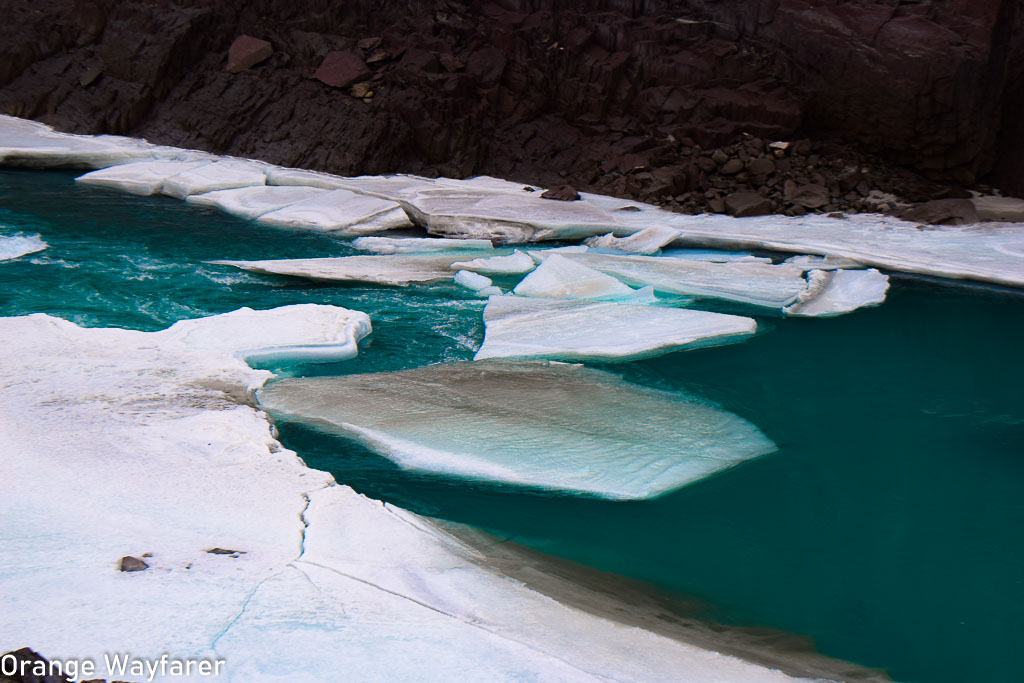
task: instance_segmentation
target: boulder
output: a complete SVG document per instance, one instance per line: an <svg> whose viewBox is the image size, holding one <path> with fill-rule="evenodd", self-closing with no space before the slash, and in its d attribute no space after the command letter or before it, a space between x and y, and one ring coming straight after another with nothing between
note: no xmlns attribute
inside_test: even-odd
<svg viewBox="0 0 1024 683"><path fill-rule="evenodd" d="M581 199L576 189L569 185L562 186L549 189L542 194L540 198L564 201L575 201Z"/></svg>
<svg viewBox="0 0 1024 683"><path fill-rule="evenodd" d="M727 196L724 201L725 210L731 215L735 217L745 217L765 215L772 213L772 204L768 199L756 192L736 192Z"/></svg>
<svg viewBox="0 0 1024 683"><path fill-rule="evenodd" d="M241 35L234 41L229 49L227 71L231 73L237 73L248 69L268 59L273 53L272 45L267 41L246 35Z"/></svg>
<svg viewBox="0 0 1024 683"><path fill-rule="evenodd" d="M825 206L829 201L829 194L826 188L822 185L813 183L809 184L799 185L787 181L785 191L785 199L789 203L809 209L815 209Z"/></svg>
<svg viewBox="0 0 1024 683"><path fill-rule="evenodd" d="M120 572L136 572L143 571L149 568L149 565L142 559L132 556L125 556L121 558L120 565Z"/></svg>
<svg viewBox="0 0 1024 683"><path fill-rule="evenodd" d="M366 78L371 74L370 70L359 56L349 51L333 51L327 55L314 75L316 79L332 87L345 87L355 82Z"/></svg>
<svg viewBox="0 0 1024 683"><path fill-rule="evenodd" d="M933 225L961 225L977 223L980 219L974 205L971 200L961 199L945 199L926 202L912 207L904 211L901 216L904 220Z"/></svg>

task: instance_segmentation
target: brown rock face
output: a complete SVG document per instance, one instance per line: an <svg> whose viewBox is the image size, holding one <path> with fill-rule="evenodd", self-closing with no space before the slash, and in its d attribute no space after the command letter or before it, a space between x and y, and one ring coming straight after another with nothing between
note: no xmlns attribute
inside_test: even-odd
<svg viewBox="0 0 1024 683"><path fill-rule="evenodd" d="M771 176L768 165L749 162L781 151L766 144L779 139L839 139L885 156L944 182L967 184L988 175L1005 189L1024 194L1024 7L1022 0L579 0L420 0L321 0L304 7L267 0L177 0L174 4L135 0L6 0L0 34L0 112L46 121L68 131L138 135L166 143L340 173L405 172L464 176L483 173L551 186L570 183L579 188L660 201L711 188L703 150L749 139L735 183L758 189L747 176ZM260 37L274 46L258 71L224 72L223 54L239 35ZM349 87L366 82L374 97L354 98ZM805 157L810 143L785 153ZM103 74L81 84L83 73Z"/></svg>
<svg viewBox="0 0 1024 683"><path fill-rule="evenodd" d="M229 50L228 59L226 70L231 73L237 73L250 68L270 58L274 52L270 42L245 35L241 35L233 42Z"/></svg>

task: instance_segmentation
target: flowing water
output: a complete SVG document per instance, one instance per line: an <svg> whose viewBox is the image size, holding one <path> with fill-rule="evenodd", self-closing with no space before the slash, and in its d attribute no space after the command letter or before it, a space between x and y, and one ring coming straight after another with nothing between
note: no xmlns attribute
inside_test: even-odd
<svg viewBox="0 0 1024 683"><path fill-rule="evenodd" d="M636 383L699 394L753 422L781 447L778 452L660 498L642 502L609 502L407 473L360 446L294 425L282 425L282 438L312 465L364 493L425 514L478 526L546 552L701 599L710 618L738 625L768 626L810 636L826 654L886 670L896 680L958 683L1020 680L1017 652L1024 639L1024 376L1024 295L993 289L900 279L884 306L837 318L812 320L761 318L762 333L745 343L604 367ZM71 174L0 170L0 237L40 235L48 249L0 264L0 316L45 312L86 325L158 330L175 321L234 310L314 301L367 311L376 330L352 362L280 368L289 375L387 371L470 358L483 337L482 304L453 286L404 288L336 287L248 274L205 261L352 254L344 243L323 236L267 229L166 198L143 198L75 186Z"/></svg>

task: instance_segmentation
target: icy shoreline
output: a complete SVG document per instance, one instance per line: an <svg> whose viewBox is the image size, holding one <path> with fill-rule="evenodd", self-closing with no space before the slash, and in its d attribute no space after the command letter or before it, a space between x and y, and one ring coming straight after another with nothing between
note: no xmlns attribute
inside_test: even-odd
<svg viewBox="0 0 1024 683"><path fill-rule="evenodd" d="M606 680L677 680L681 671L693 680L783 681L784 674L568 607L492 570L478 552L418 516L365 498L305 465L273 438L268 420L245 398L271 376L240 361L249 349L300 348L335 340L339 355L351 352L346 342L369 331L364 315L329 306L299 305L264 311L243 311L191 321L156 333L79 326L44 314L0 319L0 337L9 353L0 373L0 417L6 447L0 457L8 494L1 499L0 553L5 614L32 616L0 624L0 652L28 645L48 657L101 660L111 650L142 658L225 659L224 681L396 680ZM150 568L128 574L117 569L124 555L144 557ZM235 556L207 552L215 547L241 551Z"/></svg>

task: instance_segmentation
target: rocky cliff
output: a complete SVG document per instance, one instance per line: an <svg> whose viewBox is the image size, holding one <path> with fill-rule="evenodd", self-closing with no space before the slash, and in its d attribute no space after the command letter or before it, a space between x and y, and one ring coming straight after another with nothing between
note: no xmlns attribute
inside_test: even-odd
<svg viewBox="0 0 1024 683"><path fill-rule="evenodd" d="M7 0L0 35L0 112L46 121L64 130L129 134L161 142L341 173L407 172L461 176L484 173L549 185L566 184L691 206L690 194L747 188L766 194L772 175L756 175L750 165L772 140L812 138L806 157L826 139L880 156L947 186L989 180L1009 191L1024 195L1024 6L1020 0L641 0L312 0L298 4L268 0ZM735 177L717 182L724 159L709 161L711 149L727 144L744 164ZM856 178L840 189L836 175L820 178L838 207L843 193L853 196Z"/></svg>

